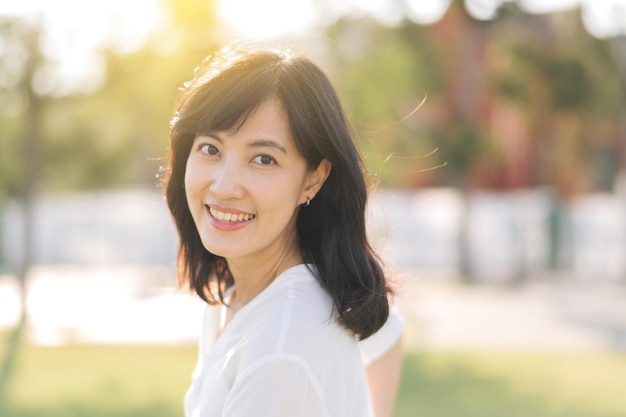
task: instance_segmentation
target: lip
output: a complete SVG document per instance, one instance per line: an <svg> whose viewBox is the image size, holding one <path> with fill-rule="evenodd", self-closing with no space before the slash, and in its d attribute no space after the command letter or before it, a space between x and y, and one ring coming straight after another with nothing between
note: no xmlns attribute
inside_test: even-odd
<svg viewBox="0 0 626 417"><path fill-rule="evenodd" d="M205 210L209 219L211 223L216 229L224 231L233 231L238 230L248 225L254 218L246 221L236 222L227 222L220 220L213 216L210 212L211 208L218 211L225 213L237 214L251 214L249 212L232 208L216 205L209 204L205 204Z"/></svg>
<svg viewBox="0 0 626 417"><path fill-rule="evenodd" d="M233 208L229 207L227 207L216 204L205 203L205 207L208 208L212 208L215 210L226 213L239 214L252 214L250 212Z"/></svg>

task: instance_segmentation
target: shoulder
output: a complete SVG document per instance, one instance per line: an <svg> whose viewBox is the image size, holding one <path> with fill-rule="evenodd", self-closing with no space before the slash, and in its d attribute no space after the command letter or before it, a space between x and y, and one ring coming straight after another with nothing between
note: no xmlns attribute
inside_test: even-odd
<svg viewBox="0 0 626 417"><path fill-rule="evenodd" d="M288 270L277 279L259 300L239 318L237 332L233 339L236 342L232 351L232 362L241 371L265 358L297 357L306 362L320 381L325 381L337 374L357 375L362 365L361 356L355 337L338 323L332 300L311 272L303 264Z"/></svg>
<svg viewBox="0 0 626 417"><path fill-rule="evenodd" d="M405 326L405 321L397 307L393 306L390 310L388 318L385 324L377 332L366 339L359 342L359 346L364 363L366 366L373 362L383 355L395 344L401 339Z"/></svg>
<svg viewBox="0 0 626 417"><path fill-rule="evenodd" d="M281 406L290 411L284 415L306 415L301 412L308 406L313 412L312 416L367 416L369 403L364 369L356 339L337 322L332 300L309 270L303 265L288 270L278 278L252 308L246 311L245 322L236 338L237 342L229 352L222 369L234 376L227 404L233 404L233 410L244 410L235 404L247 401L257 410ZM271 416L282 415L277 409ZM253 408L248 415L256 415Z"/></svg>
<svg viewBox="0 0 626 417"><path fill-rule="evenodd" d="M326 349L353 349L356 345L353 337L338 324L332 300L309 269L303 264L289 269L279 276L251 311L247 312L248 327L251 346L260 349L259 354L290 354L307 356L316 352L315 358Z"/></svg>

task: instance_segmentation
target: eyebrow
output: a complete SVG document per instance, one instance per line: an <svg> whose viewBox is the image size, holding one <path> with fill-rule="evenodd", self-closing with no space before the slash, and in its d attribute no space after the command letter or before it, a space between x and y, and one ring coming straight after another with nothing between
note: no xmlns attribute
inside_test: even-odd
<svg viewBox="0 0 626 417"><path fill-rule="evenodd" d="M257 139L250 143L248 146L252 148L263 147L267 147L275 149L281 152L286 155L288 153L285 147L273 140L269 139ZM224 143L223 139L218 136L217 134L209 132L210 133L199 133L196 137L206 136L211 138L217 141L221 144L225 144Z"/></svg>
<svg viewBox="0 0 626 417"><path fill-rule="evenodd" d="M249 146L252 147L268 147L276 149L281 152L287 155L287 151L283 146L276 142L272 140L263 139L259 139L252 142Z"/></svg>

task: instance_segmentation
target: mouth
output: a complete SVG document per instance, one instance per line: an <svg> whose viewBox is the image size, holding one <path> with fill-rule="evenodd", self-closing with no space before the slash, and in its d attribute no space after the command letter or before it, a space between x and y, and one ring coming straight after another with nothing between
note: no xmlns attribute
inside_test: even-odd
<svg viewBox="0 0 626 417"><path fill-rule="evenodd" d="M254 219L256 215L249 213L239 213L225 212L219 211L213 208L214 207L207 206L209 212L211 216L221 222L228 223L242 223L247 222Z"/></svg>

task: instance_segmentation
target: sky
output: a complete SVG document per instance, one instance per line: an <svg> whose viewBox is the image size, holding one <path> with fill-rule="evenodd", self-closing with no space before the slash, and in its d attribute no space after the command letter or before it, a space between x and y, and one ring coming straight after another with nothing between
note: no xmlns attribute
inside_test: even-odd
<svg viewBox="0 0 626 417"><path fill-rule="evenodd" d="M159 5L161 0L54 0L22 0L0 2L0 16L40 16L44 22L45 31L43 51L67 83L58 82L55 88L61 88L55 93L63 95L73 88L79 91L97 90L104 79L99 50L105 47L112 47L118 50L132 50L141 46L150 32L167 21L167 17ZM217 0L217 13L233 37L244 37L265 40L286 36L307 33L343 14L369 14L385 24L393 24L401 17L397 8L390 7L394 2L387 0L358 0L324 1L324 15L320 16L315 4L320 4L320 0ZM592 35L600 37L613 36L620 33L626 34L626 0L520 0L521 6L529 12L542 13L570 8L581 5L584 23ZM444 13L450 0L405 0L408 7L409 17L419 23L431 23L438 20ZM467 0L468 9L476 18L487 19L492 17L497 6L502 0ZM39 87L41 93L50 93L51 86L42 83ZM0 37L0 56L3 51L3 43Z"/></svg>

